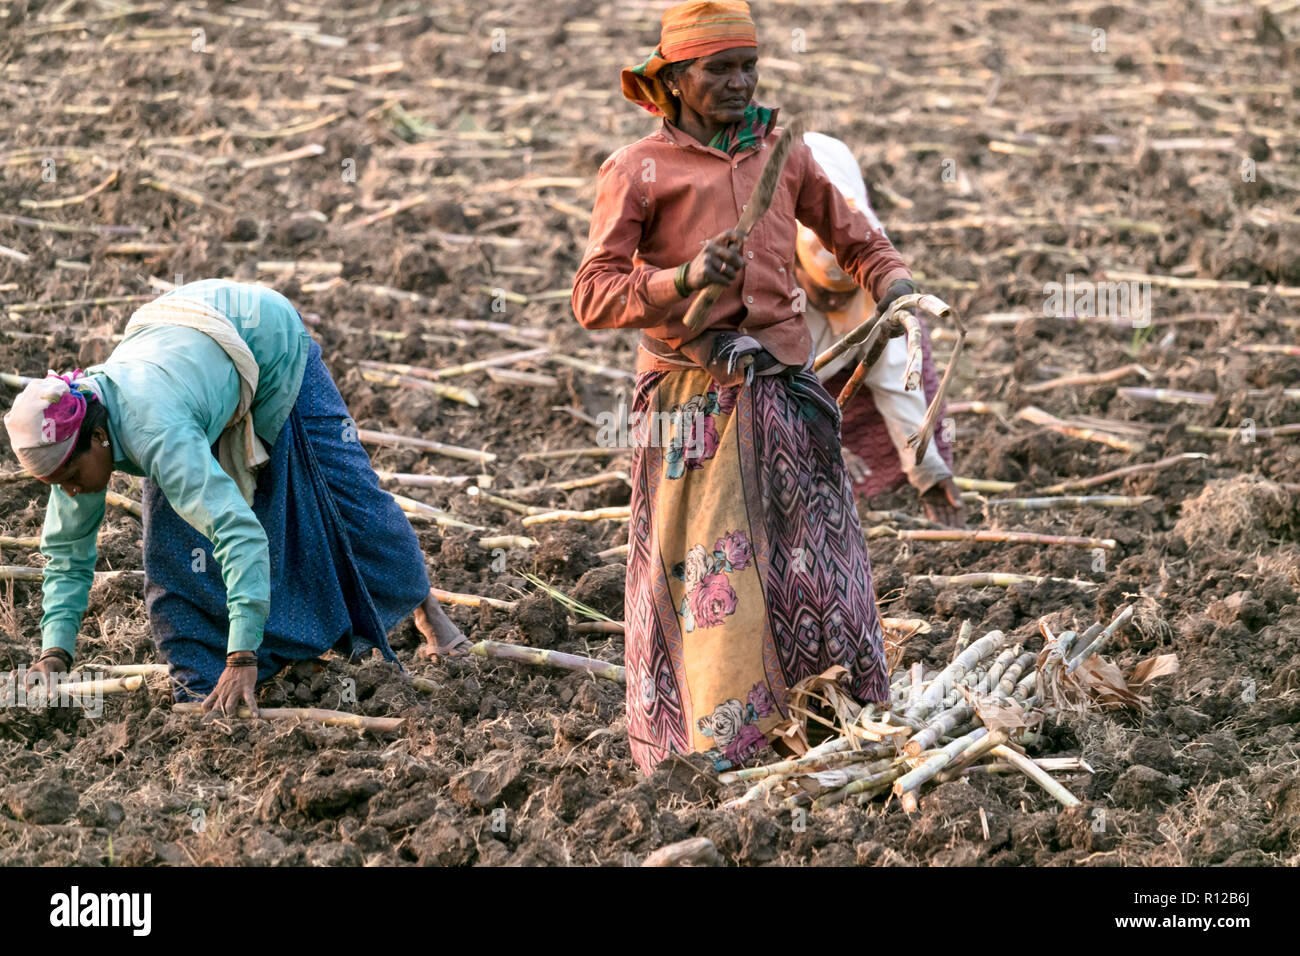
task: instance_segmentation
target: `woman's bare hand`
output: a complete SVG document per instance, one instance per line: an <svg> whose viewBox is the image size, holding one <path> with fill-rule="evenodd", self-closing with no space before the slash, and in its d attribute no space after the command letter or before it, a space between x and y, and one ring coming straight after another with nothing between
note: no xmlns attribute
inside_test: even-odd
<svg viewBox="0 0 1300 956"><path fill-rule="evenodd" d="M961 528L965 527L965 508L961 493L951 478L945 478L932 486L920 495L922 505L928 519L948 527Z"/></svg>
<svg viewBox="0 0 1300 956"><path fill-rule="evenodd" d="M711 284L730 285L745 263L738 249L741 239L735 230L727 230L707 242L688 267L685 284L692 290L697 290Z"/></svg>
<svg viewBox="0 0 1300 956"><path fill-rule="evenodd" d="M231 666L230 659L256 661L256 652L244 651L228 655L228 662L220 677L216 686L202 704L203 712L214 711L224 716L237 716L240 705L247 706L252 716L256 718L259 714L256 702L256 684L258 668L255 664L251 666Z"/></svg>
<svg viewBox="0 0 1300 956"><path fill-rule="evenodd" d="M25 687L29 692L35 683L42 683L45 691L49 691L59 679L58 675L68 671L68 666L61 657L51 655L32 664L26 669L25 680Z"/></svg>

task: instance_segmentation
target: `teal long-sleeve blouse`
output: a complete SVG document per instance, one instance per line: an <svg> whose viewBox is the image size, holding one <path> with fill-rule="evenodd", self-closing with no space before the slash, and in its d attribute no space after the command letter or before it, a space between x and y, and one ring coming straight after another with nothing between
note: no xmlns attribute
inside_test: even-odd
<svg viewBox="0 0 1300 956"><path fill-rule="evenodd" d="M216 341L198 330L157 325L132 331L102 364L86 370L102 390L116 469L154 481L178 515L211 541L226 589L229 622L228 651L259 648L269 608L269 549L265 531L233 479L222 470L211 449L237 408L240 383L234 364ZM311 340L297 312L285 297L266 287L223 280L206 280L180 286L163 296L203 302L229 317L252 352L259 366L259 382L251 409L256 433L270 449L298 398ZM73 497L53 485L46 510L41 546L46 561L43 588L42 645L73 652L87 602L97 556L96 537L105 512L105 493L83 493ZM192 554L176 554L175 561L193 562Z"/></svg>

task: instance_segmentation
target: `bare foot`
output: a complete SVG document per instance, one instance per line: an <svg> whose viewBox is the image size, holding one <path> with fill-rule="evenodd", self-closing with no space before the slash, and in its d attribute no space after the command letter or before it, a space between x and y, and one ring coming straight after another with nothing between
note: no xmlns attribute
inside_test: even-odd
<svg viewBox="0 0 1300 956"><path fill-rule="evenodd" d="M457 656L467 653L471 642L450 620L443 611L431 592L424 604L416 608L414 614L414 622L426 641L416 652L418 657Z"/></svg>

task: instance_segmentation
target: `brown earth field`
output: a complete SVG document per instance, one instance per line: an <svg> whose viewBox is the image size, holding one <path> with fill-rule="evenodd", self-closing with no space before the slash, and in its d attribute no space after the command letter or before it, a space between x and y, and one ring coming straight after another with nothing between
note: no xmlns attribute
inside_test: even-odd
<svg viewBox="0 0 1300 956"><path fill-rule="evenodd" d="M1300 863L1300 435L1265 431L1299 421L1300 169L1295 66L1300 10L1292 3L758 2L761 100L851 144L879 214L922 287L956 306L971 330L949 399L1002 404L989 413L953 410L957 475L1015 483L970 499L971 526L1115 538L1114 552L1041 545L869 540L881 613L927 620L932 630L906 644L901 665L947 663L963 620L1041 646L1040 619L1057 632L1139 606L1106 652L1123 669L1154 653L1177 653L1180 670L1151 684L1149 709L1057 718L1036 753L1081 756L1093 770L1058 776L1083 802L1069 811L1020 775L979 773L925 790L916 814L882 800L811 813L803 827L777 807L721 808L744 784L722 785L700 758L676 759L645 779L630 760L621 685L566 672L475 658L424 660L410 620L392 638L404 668L437 686L419 692L390 663L332 658L297 665L263 686L263 705L319 706L408 719L397 735L282 721L210 720L173 713L165 679L108 699L99 718L68 710L0 710L0 863L108 865L275 864L636 865L657 848L695 835L711 838L725 864L1276 865ZM623 481L561 491L526 488L628 467L628 451L527 458L533 452L596 447L595 420L630 391L635 333L583 331L568 305L602 159L658 122L620 98L617 73L653 48L664 3L605 0L133 4L0 2L0 372L34 375L102 361L136 303L183 279L220 276L271 284L299 306L359 426L495 453L486 465L403 447L370 446L377 470L492 477L492 490L534 506L581 510L629 503ZM387 486L489 531L416 524L437 587L519 602L514 610L449 607L467 634L622 662L622 636L572 631L575 620L524 573L621 620L624 565L598 554L626 543L626 524L609 520L522 527L520 514L457 487ZM84 664L157 661L137 575L95 585L77 649ZM1137 507L1015 511L989 502L1185 451L1204 455L1087 490L1155 498ZM473 370L448 381L476 395L477 407L424 390L366 380L360 359L442 368L543 345L549 352L496 374ZM1046 284L1150 281L1151 326L1088 313L1077 300L1051 315ZM40 588L31 581L0 583L0 670L24 667L39 652ZM0 483L0 535L39 536L47 489L13 477ZM111 506L99 538L99 570L141 569L141 521ZM1017 415L1028 404L1064 417L1104 419L1146 447L1127 451L1032 424ZM1060 579L1005 587L934 586L916 575L1011 571ZM1042 380L1133 364L1151 375L1031 391ZM1208 393L1207 405L1125 398L1123 385ZM479 536L528 533L540 544L493 553ZM37 547L3 545L0 565L41 566ZM920 513L906 488L861 507ZM944 366L955 336L938 328L934 348ZM110 487L138 501L139 487L119 474Z"/></svg>

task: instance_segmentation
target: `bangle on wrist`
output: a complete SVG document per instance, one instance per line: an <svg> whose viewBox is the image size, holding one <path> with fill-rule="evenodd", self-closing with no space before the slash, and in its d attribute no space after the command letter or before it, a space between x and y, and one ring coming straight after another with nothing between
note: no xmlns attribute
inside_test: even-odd
<svg viewBox="0 0 1300 956"><path fill-rule="evenodd" d="M255 652L245 651L234 651L228 653L226 657L226 667L254 667L258 666L258 660ZM242 654L252 655L247 657L235 656Z"/></svg>
<svg viewBox="0 0 1300 956"><path fill-rule="evenodd" d="M677 268L675 276L675 287L680 297L684 298L688 296L691 291L687 285L687 273L690 263L688 262L682 264Z"/></svg>

